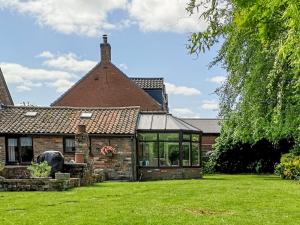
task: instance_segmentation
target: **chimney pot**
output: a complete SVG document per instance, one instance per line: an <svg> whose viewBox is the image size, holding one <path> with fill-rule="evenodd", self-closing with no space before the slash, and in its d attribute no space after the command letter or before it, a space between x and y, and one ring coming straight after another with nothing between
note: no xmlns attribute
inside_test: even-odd
<svg viewBox="0 0 300 225"><path fill-rule="evenodd" d="M103 36L103 42L106 43L107 43L107 35L105 33Z"/></svg>
<svg viewBox="0 0 300 225"><path fill-rule="evenodd" d="M103 43L100 44L101 52L101 62L110 62L111 60L111 47L109 43L108 42L108 38L106 34L104 34L103 37Z"/></svg>

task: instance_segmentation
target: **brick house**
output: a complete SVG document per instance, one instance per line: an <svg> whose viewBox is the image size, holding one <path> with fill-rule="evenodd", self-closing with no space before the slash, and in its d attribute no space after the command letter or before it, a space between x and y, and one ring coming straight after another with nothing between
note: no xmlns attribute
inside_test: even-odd
<svg viewBox="0 0 300 225"><path fill-rule="evenodd" d="M89 134L89 144L90 156L94 161L95 168L105 168L108 173L109 179L121 179L134 180L135 174L132 161L135 157L135 139L136 125L140 109L139 107L113 108L84 108L62 107L25 107L5 106L0 111L0 160L8 165L27 165L41 153L48 150L60 151L64 156L66 161L74 159L75 151L75 136L78 125L85 125L87 133ZM115 146L117 153L112 159L104 156L100 154L100 148L107 145Z"/></svg>
<svg viewBox="0 0 300 225"><path fill-rule="evenodd" d="M103 108L85 107L29 107L3 106L0 111L0 161L8 165L27 165L41 153L48 150L60 151L64 156L66 161L74 160L77 151L75 138L78 125L84 125L89 138L87 142L89 157L93 163L94 169L104 169L108 179L142 180L159 179L190 178L201 178L201 152L200 145L202 132L198 129L171 115L164 112L149 113L141 112L139 107L107 107ZM111 146L117 150L112 157L100 154L100 150L105 146Z"/></svg>
<svg viewBox="0 0 300 225"><path fill-rule="evenodd" d="M214 127L212 133L209 126L216 126L209 123L196 123L187 119L183 120L175 117L168 113L168 97L166 92L163 78L130 78L111 63L111 47L107 40L107 36L104 36L101 46L101 61L88 73L48 107L18 107L12 106L12 101L3 76L0 73L0 99L3 103L0 109L0 160L8 165L20 165L29 163L41 153L47 150L56 150L62 152L66 160L73 160L77 150L75 142L76 130L78 125L84 125L89 136L87 144L90 158L93 162L95 169L105 169L108 179L142 180L159 179L190 178L199 178L203 175L201 171L202 153L201 149L211 145L218 134ZM113 146L117 152L111 157L100 154L100 149L105 146Z"/></svg>

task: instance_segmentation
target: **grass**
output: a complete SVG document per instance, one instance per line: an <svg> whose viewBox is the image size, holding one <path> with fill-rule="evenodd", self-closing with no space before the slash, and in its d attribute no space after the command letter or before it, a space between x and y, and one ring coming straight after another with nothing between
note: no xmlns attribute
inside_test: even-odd
<svg viewBox="0 0 300 225"><path fill-rule="evenodd" d="M182 224L186 225L193 224L202 224L259 225L277 224L300 225L300 184L293 181L285 181L273 176L237 175L212 175L200 180L186 180L131 183L127 182L110 182L102 183L89 187L84 187L65 192L4 192L0 193L0 225L39 224L58 225L62 224L83 225L103 224L108 225L161 224Z"/></svg>

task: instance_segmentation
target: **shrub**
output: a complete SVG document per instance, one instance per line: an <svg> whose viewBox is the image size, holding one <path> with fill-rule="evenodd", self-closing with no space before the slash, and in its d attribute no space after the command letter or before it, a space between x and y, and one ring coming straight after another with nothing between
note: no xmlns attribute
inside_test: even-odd
<svg viewBox="0 0 300 225"><path fill-rule="evenodd" d="M215 171L223 173L274 173L274 166L281 161L280 160L282 154L288 152L291 148L293 144L288 140L283 139L276 145L264 139L259 141L254 144L246 143L236 143L229 146L217 147L215 151L216 152L215 163Z"/></svg>
<svg viewBox="0 0 300 225"><path fill-rule="evenodd" d="M202 160L203 166L203 173L206 174L211 174L215 173L216 161L216 159L215 152L211 151L207 153L203 156Z"/></svg>
<svg viewBox="0 0 300 225"><path fill-rule="evenodd" d="M288 154L286 154L282 155L281 159L280 164L276 165L275 168L275 174L280 176L281 178L286 179L296 180L300 180L300 156L295 156L294 154L290 153Z"/></svg>
<svg viewBox="0 0 300 225"><path fill-rule="evenodd" d="M30 172L32 177L49 177L51 171L51 167L46 161L42 161L44 162L38 163L32 162L28 169Z"/></svg>

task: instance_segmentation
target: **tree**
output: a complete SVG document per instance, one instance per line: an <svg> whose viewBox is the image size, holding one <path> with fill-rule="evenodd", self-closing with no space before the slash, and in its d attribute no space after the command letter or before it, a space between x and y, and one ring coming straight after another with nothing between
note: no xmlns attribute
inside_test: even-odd
<svg viewBox="0 0 300 225"><path fill-rule="evenodd" d="M220 99L220 115L223 119L221 135L216 146L217 150L225 149L237 143L255 143L260 140L265 139L275 143L282 139L289 139L295 142L294 148L299 150L300 138L300 0L191 0L186 9L192 14L202 7L207 9L201 14L201 18L207 21L208 25L205 31L191 34L188 47L191 54L199 54L209 49L216 43L221 40L223 41L221 48L211 66L221 64L226 70L228 74L226 82L216 91Z"/></svg>

